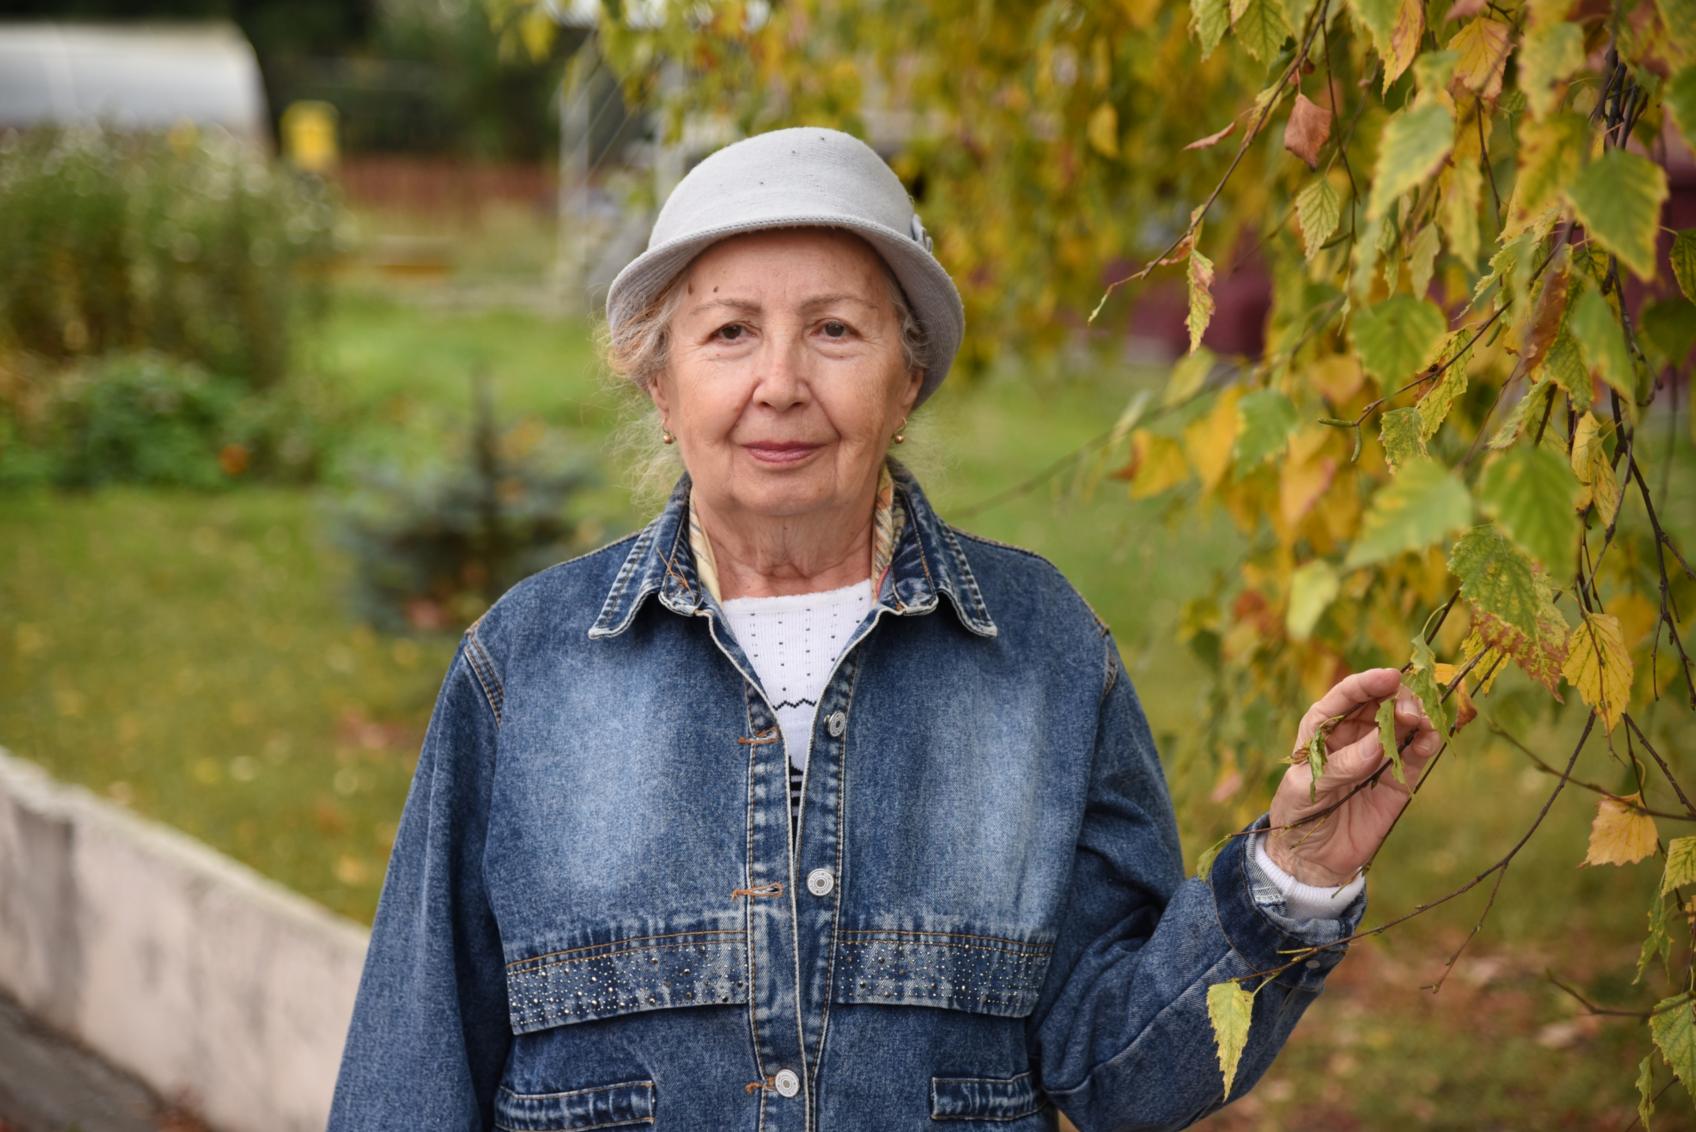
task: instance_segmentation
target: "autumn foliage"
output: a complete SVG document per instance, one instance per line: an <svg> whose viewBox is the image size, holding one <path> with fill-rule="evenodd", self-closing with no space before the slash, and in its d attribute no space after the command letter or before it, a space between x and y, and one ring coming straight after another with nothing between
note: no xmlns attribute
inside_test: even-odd
<svg viewBox="0 0 1696 1132"><path fill-rule="evenodd" d="M914 185L937 252L963 286L971 331L962 364L1115 337L1137 299L1159 283L1187 295L1187 348L1166 389L1137 399L1089 451L1077 455L1126 480L1133 496L1225 509L1249 547L1234 576L1184 611L1183 637L1209 665L1213 713L1179 757L1219 759L1258 795L1288 752L1266 749L1266 722L1310 701L1347 670L1398 658L1433 719L1450 728L1507 687L1549 702L1577 697L1590 711L1571 751L1552 759L1552 796L1568 788L1584 751L1629 784L1620 794L1601 789L1586 864L1623 866L1660 858L1637 984L1646 1053L1639 1080L1645 1122L1669 1072L1696 1087L1696 1002L1687 912L1696 893L1696 837L1664 837L1661 822L1696 819L1681 753L1650 740L1666 733L1666 713L1689 735L1696 688L1687 649L1696 570L1667 528L1648 425L1677 428L1673 391L1687 384L1696 339L1696 233L1663 226L1672 169L1696 167L1696 6L1690 0L1119 0L1115 3L664 3L602 8L599 48L620 73L630 98L665 108L674 137L686 120L726 134L805 121L900 137L892 161ZM1270 275L1270 306L1255 356L1226 356L1208 348L1221 282L1246 268ZM1209 994L1226 1094L1247 1032L1256 980L1219 985ZM1506 855L1459 889L1412 910L1390 910L1377 933L1479 886L1492 901L1513 858L1549 811L1546 803ZM1639 717L1664 699L1661 730ZM524 3L493 5L523 23Z"/></svg>

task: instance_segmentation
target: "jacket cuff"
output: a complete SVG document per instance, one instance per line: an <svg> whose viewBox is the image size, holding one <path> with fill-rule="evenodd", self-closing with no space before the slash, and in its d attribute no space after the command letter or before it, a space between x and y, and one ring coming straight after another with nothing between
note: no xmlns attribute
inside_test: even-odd
<svg viewBox="0 0 1696 1132"><path fill-rule="evenodd" d="M1239 836L1232 837L1215 858L1209 876L1221 928L1233 948L1254 971L1269 971L1288 963L1295 952L1344 939L1356 930L1366 907L1364 887L1338 918L1298 919L1288 916L1282 893L1251 865L1250 832L1266 829L1270 816L1264 813ZM1302 958L1277 976L1277 982L1316 993L1346 951L1346 943Z"/></svg>

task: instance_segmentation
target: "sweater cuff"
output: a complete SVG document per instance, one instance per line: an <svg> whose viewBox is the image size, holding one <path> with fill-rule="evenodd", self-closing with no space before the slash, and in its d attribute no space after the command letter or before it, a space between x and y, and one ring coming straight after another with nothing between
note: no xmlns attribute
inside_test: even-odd
<svg viewBox="0 0 1696 1132"><path fill-rule="evenodd" d="M1285 906L1285 914L1295 920L1340 918L1365 887L1365 875L1359 870L1352 879L1342 886L1317 886L1304 883L1278 866L1266 851L1264 831L1256 831L1251 837L1250 861L1267 883L1282 895Z"/></svg>

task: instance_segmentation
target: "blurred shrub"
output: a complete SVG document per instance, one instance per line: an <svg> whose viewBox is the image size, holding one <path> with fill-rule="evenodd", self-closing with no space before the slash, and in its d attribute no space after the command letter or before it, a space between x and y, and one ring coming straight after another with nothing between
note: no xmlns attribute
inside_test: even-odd
<svg viewBox="0 0 1696 1132"><path fill-rule="evenodd" d="M288 371L291 331L304 307L322 298L296 268L333 250L334 200L323 184L282 168L226 134L180 127L165 134L129 134L93 126L0 135L0 354L21 352L58 362L120 350L154 348L260 390L277 386Z"/></svg>
<svg viewBox="0 0 1696 1132"><path fill-rule="evenodd" d="M296 412L292 397L279 393L255 398L240 381L211 374L197 365L152 352L108 355L57 373L45 396L34 400L28 411L0 417L0 486L51 484L67 487L91 487L113 482L206 488L225 486L242 478L307 479L315 473L320 449L309 414Z"/></svg>
<svg viewBox="0 0 1696 1132"><path fill-rule="evenodd" d="M599 480L589 467L568 455L557 435L529 422L498 435L487 404L486 387L480 383L466 459L414 469L397 462L369 463L353 473L358 485L331 513L332 538L352 555L356 569L354 601L360 615L383 631L446 629L466 625L517 580L576 553L599 529L575 514L575 496Z"/></svg>

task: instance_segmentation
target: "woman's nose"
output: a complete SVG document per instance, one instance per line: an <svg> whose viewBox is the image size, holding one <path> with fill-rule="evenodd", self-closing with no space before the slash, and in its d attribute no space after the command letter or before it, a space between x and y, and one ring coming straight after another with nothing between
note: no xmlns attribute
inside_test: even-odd
<svg viewBox="0 0 1696 1132"><path fill-rule="evenodd" d="M759 369L756 396L763 403L777 410L786 409L805 399L806 393L805 363L800 335L783 333L769 336L759 358Z"/></svg>

